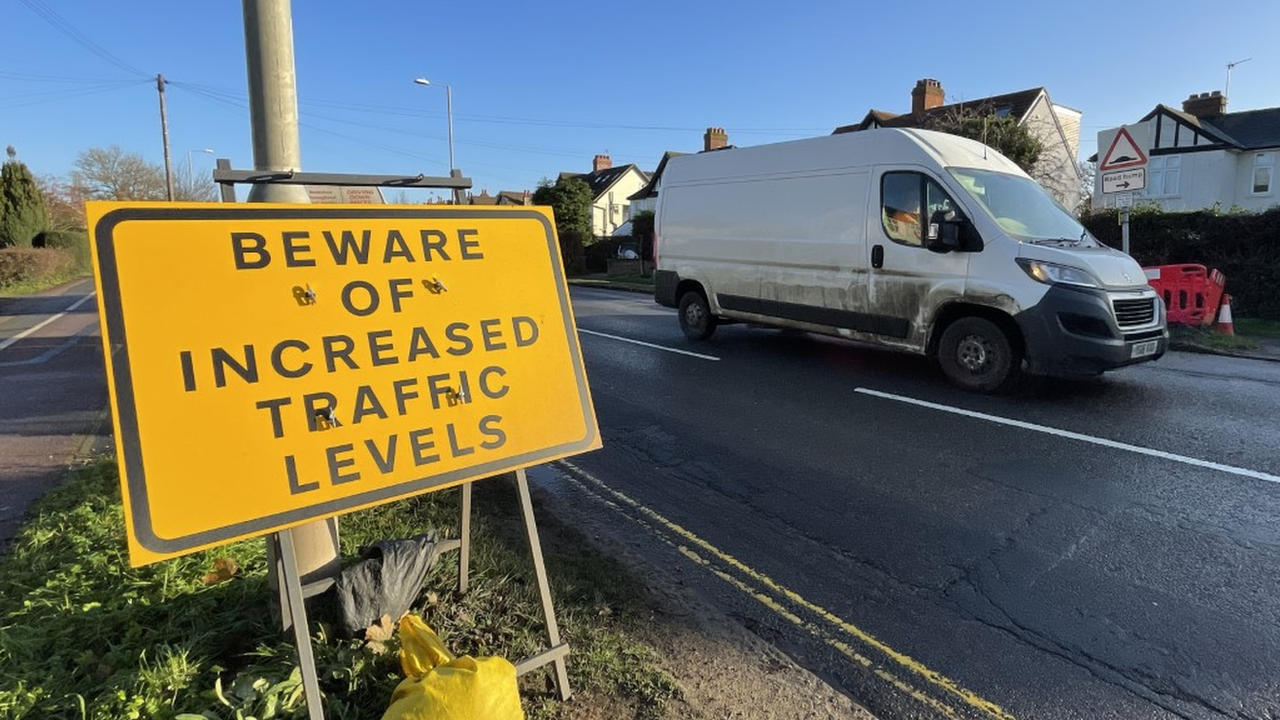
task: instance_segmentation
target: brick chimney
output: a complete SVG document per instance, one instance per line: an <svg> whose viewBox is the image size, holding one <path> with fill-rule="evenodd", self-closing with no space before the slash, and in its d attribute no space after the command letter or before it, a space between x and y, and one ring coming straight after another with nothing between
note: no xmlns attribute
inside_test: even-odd
<svg viewBox="0 0 1280 720"><path fill-rule="evenodd" d="M592 172L598 172L602 170L609 169L613 166L609 155L601 154L595 156L593 162L593 168Z"/></svg>
<svg viewBox="0 0 1280 720"><path fill-rule="evenodd" d="M939 81L934 79L920 79L912 91L912 113L917 114L921 112L942 106L945 101L944 91Z"/></svg>
<svg viewBox="0 0 1280 720"><path fill-rule="evenodd" d="M1222 114L1226 112L1227 98L1218 90L1210 93L1191 94L1183 103L1183 111L1198 118L1204 118Z"/></svg>
<svg viewBox="0 0 1280 720"><path fill-rule="evenodd" d="M708 127L704 135L704 152L715 150L728 146L726 131L722 128Z"/></svg>

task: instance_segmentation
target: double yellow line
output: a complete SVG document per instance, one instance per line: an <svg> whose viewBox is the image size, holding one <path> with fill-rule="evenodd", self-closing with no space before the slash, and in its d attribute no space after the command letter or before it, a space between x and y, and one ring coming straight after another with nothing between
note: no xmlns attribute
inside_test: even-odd
<svg viewBox="0 0 1280 720"><path fill-rule="evenodd" d="M911 697L943 716L960 719L957 709L903 679L895 671L923 680L925 685L994 720L1017 720L1012 714L906 654L896 650L865 631L806 599L768 576L753 569L681 526L606 484L570 462L562 460L558 463L570 472L565 476L583 491L653 531L655 535L689 559L762 604L777 615L803 629ZM833 627L886 658L888 662L876 663L822 625L804 619L789 609L779 598L816 616L828 626ZM745 576L750 582L740 579L724 567ZM688 544L682 544L672 540L668 533ZM625 512L626 507L641 516Z"/></svg>

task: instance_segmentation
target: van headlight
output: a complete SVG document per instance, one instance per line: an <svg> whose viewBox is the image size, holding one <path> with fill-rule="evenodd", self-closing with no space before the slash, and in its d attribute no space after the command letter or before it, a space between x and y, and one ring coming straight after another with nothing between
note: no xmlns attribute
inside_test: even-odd
<svg viewBox="0 0 1280 720"><path fill-rule="evenodd" d="M1093 288L1100 287L1099 281L1089 272L1081 268L1022 258L1016 259L1020 267L1033 279L1046 284L1059 284Z"/></svg>

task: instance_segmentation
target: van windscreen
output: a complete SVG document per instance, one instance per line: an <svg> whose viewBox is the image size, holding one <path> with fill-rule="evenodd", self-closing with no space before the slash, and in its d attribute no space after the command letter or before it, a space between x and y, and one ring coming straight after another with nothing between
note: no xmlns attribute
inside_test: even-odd
<svg viewBox="0 0 1280 720"><path fill-rule="evenodd" d="M948 171L966 191L1003 230L1015 239L1031 242L1068 243L1096 247L1100 244L1036 182L1026 177L974 168L950 167Z"/></svg>

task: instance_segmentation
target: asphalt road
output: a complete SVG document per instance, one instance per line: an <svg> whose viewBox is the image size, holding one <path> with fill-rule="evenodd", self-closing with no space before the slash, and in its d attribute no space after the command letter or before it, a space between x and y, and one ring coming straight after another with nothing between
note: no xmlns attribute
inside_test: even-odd
<svg viewBox="0 0 1280 720"><path fill-rule="evenodd" d="M76 457L92 447L99 434L110 432L105 426L108 397L98 319L92 280L82 280L34 297L0 298L0 547L18 531L23 513L32 501L59 480Z"/></svg>
<svg viewBox="0 0 1280 720"><path fill-rule="evenodd" d="M572 296L605 448L570 460L549 483L679 581L688 584L883 718L1277 718L1280 710L1280 363L1177 353L1085 383L1054 382L1010 397L979 396L951 387L931 362L838 340L740 325L722 327L708 343L690 343L680 334L674 314L643 295L575 287Z"/></svg>
<svg viewBox="0 0 1280 720"><path fill-rule="evenodd" d="M723 328L706 344L685 341L673 315L644 295L574 288L573 300L605 448L570 460L541 481L592 514L596 531L609 532L886 720L902 718L1274 718L1280 716L1280 528L1280 363L1178 354L1089 383L1054 383L1010 397L977 396L955 389L925 360L810 335L736 326ZM42 298L0 300L0 539L11 535L26 504L50 485L101 427L107 400L91 285L83 282Z"/></svg>

